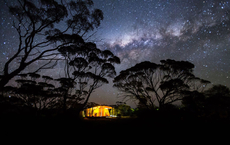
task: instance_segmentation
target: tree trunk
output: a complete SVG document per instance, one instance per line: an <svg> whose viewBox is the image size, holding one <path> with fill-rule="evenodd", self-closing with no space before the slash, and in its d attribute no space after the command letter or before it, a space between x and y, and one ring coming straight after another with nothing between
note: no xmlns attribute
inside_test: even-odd
<svg viewBox="0 0 230 145"><path fill-rule="evenodd" d="M88 102L90 94L89 94L86 99L84 103L83 104L82 108L80 109L84 109Z"/></svg>
<svg viewBox="0 0 230 145"><path fill-rule="evenodd" d="M85 101L83 104L82 108L81 109L83 110L87 104L90 96L93 90L92 88L89 92Z"/></svg>
<svg viewBox="0 0 230 145"><path fill-rule="evenodd" d="M67 106L66 108L67 104L66 106L67 99L68 91L64 94L63 99L63 112L65 115L66 112L66 110Z"/></svg>
<svg viewBox="0 0 230 145"><path fill-rule="evenodd" d="M164 105L164 103L163 102L159 102L159 109L162 109Z"/></svg>

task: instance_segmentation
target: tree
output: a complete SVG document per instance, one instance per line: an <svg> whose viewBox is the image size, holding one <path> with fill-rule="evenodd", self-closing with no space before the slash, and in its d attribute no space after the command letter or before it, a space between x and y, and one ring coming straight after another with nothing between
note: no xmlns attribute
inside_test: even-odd
<svg viewBox="0 0 230 145"><path fill-rule="evenodd" d="M122 104L115 107L115 108L117 111L118 116L120 114L122 116L131 116L132 114L132 112L131 107L125 104Z"/></svg>
<svg viewBox="0 0 230 145"><path fill-rule="evenodd" d="M36 113L37 116L40 112L53 109L59 99L59 97L55 92L55 87L53 84L53 80L51 83L52 78L48 76L42 76L42 77L38 74L32 73L29 73L25 74L21 74L17 75L20 77L16 80L17 85L16 87L8 86L4 87L4 92L8 94L2 97L3 98L1 99L6 100L6 98L11 98L9 99L8 100L8 106L15 106L14 100L15 101L16 100L21 104L16 104L17 107L21 109L26 108L31 112L34 111L33 113ZM3 105L7 105L6 101Z"/></svg>
<svg viewBox="0 0 230 145"><path fill-rule="evenodd" d="M139 63L132 67L122 71L120 73L117 77L114 78L114 86L123 92L124 97L132 98L139 101L141 104L145 105L145 107L150 109L154 107L154 102L156 99L159 105L159 108L162 108L164 105L173 103L182 99L188 91L202 90L209 82L198 78L193 75L193 70L194 66L192 63L185 61L177 61L168 59L166 60L161 60L161 64L157 64L147 61Z"/></svg>
<svg viewBox="0 0 230 145"><path fill-rule="evenodd" d="M223 85L213 85L213 86L204 92L204 93L206 97L204 108L206 112L206 116L212 118L225 118L229 117L230 109L230 89L227 87Z"/></svg>
<svg viewBox="0 0 230 145"><path fill-rule="evenodd" d="M57 97L54 93L55 86L50 82L50 80L54 80L50 77L46 76L42 76L43 80L44 81L39 81L37 80L42 78L41 77L39 74L32 73L28 73L29 78L19 79L15 81L19 84L18 86L15 90L14 93L17 97L22 99L25 103L25 105L35 108L36 111L39 111L44 110L50 108L50 109L53 108L54 102L56 101Z"/></svg>
<svg viewBox="0 0 230 145"><path fill-rule="evenodd" d="M19 98L14 95L15 88L11 86L7 86L4 88L4 92L2 92L0 99L0 112L1 116L6 115L8 116L14 114L12 115L17 115L24 109L23 105L24 107L24 102L23 100Z"/></svg>
<svg viewBox="0 0 230 145"><path fill-rule="evenodd" d="M204 111L205 107L204 109L206 99L204 94L203 92L193 91L188 92L190 91L186 92L186 95L182 98L182 102L184 109L188 112L186 113L191 113L197 117L205 116L204 115Z"/></svg>
<svg viewBox="0 0 230 145"><path fill-rule="evenodd" d="M58 58L59 54L57 50L62 47L77 43L82 40L82 38L87 36L87 33L99 27L100 23L103 18L103 14L101 10L92 8L93 4L93 0L85 0L69 1L61 0L59 3L55 0L39 0L35 2L31 0L18 0L15 6L9 6L10 13L15 16L15 21L13 21L13 26L16 30L18 35L18 46L17 50L6 62L3 68L2 73L0 80L0 91L2 91L5 85L14 77L20 73L26 68L38 61L41 63L38 65L36 70L33 70L33 72L37 72L43 69L49 69L54 67L59 59ZM57 28L62 24L62 30Z"/></svg>
<svg viewBox="0 0 230 145"><path fill-rule="evenodd" d="M64 88L66 88L66 92L63 99L63 108L65 111L67 98L68 94L75 94L75 98L79 98L79 99L83 100L83 109L86 105L92 92L96 89L100 87L104 84L108 83L107 78L111 78L115 77L116 73L114 65L120 63L120 59L116 56L109 50L104 50L102 51L96 47L96 44L89 42L84 42L82 39L78 44L66 46L64 46L58 49L62 56L65 61L65 75L63 78L59 78L63 81L66 80Z"/></svg>

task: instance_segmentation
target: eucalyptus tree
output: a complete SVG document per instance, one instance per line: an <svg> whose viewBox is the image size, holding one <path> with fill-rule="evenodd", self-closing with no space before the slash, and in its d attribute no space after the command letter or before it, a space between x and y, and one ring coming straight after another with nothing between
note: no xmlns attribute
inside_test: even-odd
<svg viewBox="0 0 230 145"><path fill-rule="evenodd" d="M70 1L64 0L36 0L38 1L30 0L16 0L13 6L9 6L9 11L15 18L12 24L15 29L18 36L18 41L15 42L19 44L15 51L4 64L2 72L0 79L0 91L2 91L4 87L12 78L21 73L27 68L32 65L36 63L37 68L35 70L31 70L31 72L37 72L44 69L50 69L54 67L59 59L57 50L62 47L76 43L81 38L85 38L90 35L89 32L92 32L99 27L101 20L103 20L103 14L101 10L93 8L93 0L79 0L75 1L71 0ZM61 39L62 43L59 43Z"/></svg>
<svg viewBox="0 0 230 145"><path fill-rule="evenodd" d="M106 78L111 78L115 77L116 73L114 65L120 63L120 59L116 56L109 50L101 50L96 47L96 44L89 42L85 42L79 39L80 41L74 45L64 46L57 50L62 54L63 58L64 56L66 66L65 67L65 77L59 79L59 81L64 81L66 85L66 95L63 96L64 107L66 107L66 103L68 96L75 95L75 99L82 101L82 107L86 106L89 99L94 90L109 82Z"/></svg>
<svg viewBox="0 0 230 145"><path fill-rule="evenodd" d="M194 65L187 61L177 61L168 59L166 60L161 60L161 64L157 64L147 61L139 63L132 67L122 71L120 73L117 77L114 78L114 85L118 90L122 91L125 98L129 98L137 100L144 105L149 109L154 108L154 101L156 100L160 108L167 104L170 104L177 101L181 100L188 92L197 90L198 91L202 91L205 86L210 82L206 81L194 76L193 71Z"/></svg>
<svg viewBox="0 0 230 145"><path fill-rule="evenodd" d="M55 82L51 82L52 78L48 76L40 76L39 74L33 73L29 73L25 74L19 74L19 79L16 79L17 86L15 87L11 87L11 89L7 91L11 94L10 95L15 97L21 100L21 108L24 106L26 106L34 109L37 113L40 111L47 109L52 109L55 104L56 100L58 99L56 94L54 92L55 86L52 84ZM4 88L9 88L7 87L6 87Z"/></svg>

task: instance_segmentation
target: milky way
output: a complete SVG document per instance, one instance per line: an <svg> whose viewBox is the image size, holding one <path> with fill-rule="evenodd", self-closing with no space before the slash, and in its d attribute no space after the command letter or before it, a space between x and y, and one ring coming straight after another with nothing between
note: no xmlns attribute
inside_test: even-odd
<svg viewBox="0 0 230 145"><path fill-rule="evenodd" d="M222 84L230 87L230 19L230 1L226 0L170 0L94 0L95 7L101 9L104 14L104 19L95 36L90 39L95 42L100 49L108 49L120 57L122 63L116 66L117 73L142 61L148 60L157 63L163 59L187 60L195 64L194 72L197 76L210 81L214 84ZM1 38L0 42L1 46L1 67L5 60L9 58L17 44L17 38L15 30L11 28L12 24L12 16L8 14L7 9L4 2L1 2ZM116 96L118 93L115 88L112 88L112 79L110 84L104 86L96 91L92 96L90 101L107 104L113 104L118 100Z"/></svg>

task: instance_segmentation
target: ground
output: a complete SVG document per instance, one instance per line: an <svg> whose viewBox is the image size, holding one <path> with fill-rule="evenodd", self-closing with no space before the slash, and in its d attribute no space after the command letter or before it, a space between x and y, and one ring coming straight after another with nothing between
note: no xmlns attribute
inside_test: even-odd
<svg viewBox="0 0 230 145"><path fill-rule="evenodd" d="M82 141L88 144L90 142L104 142L113 143L114 141L133 143L140 141L144 142L149 140L153 141L155 140L170 141L169 138L180 140L184 138L194 138L194 136L198 136L202 138L204 135L211 134L220 134L230 129L227 123L209 122L210 123L195 121L184 121L177 122L168 120L162 121L152 118L124 118L126 119L118 118L88 118L82 119L72 118L74 119L69 118L65 119L62 118L46 120L48 119L16 119L2 123L2 128L1 132L4 132L4 135L11 138L15 136L26 139L33 139L38 140L47 138L56 141L60 139L75 140L75 142Z"/></svg>

